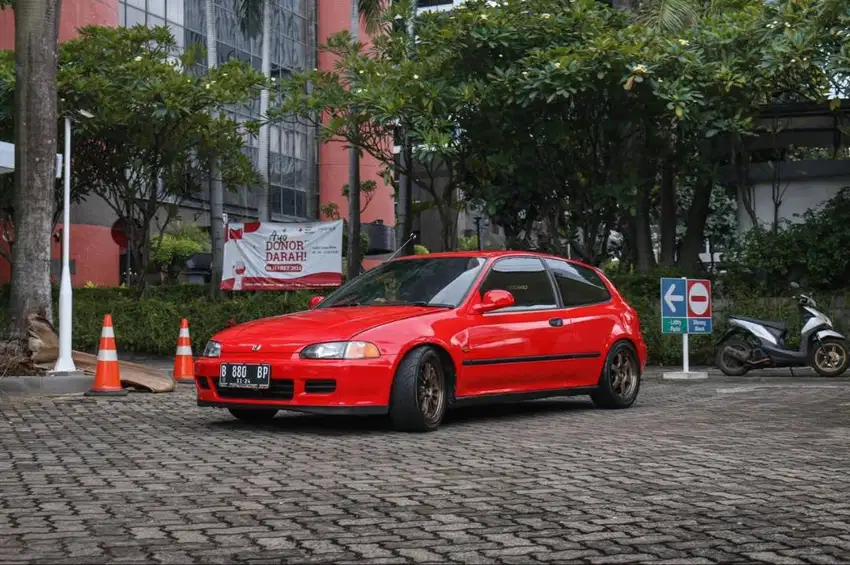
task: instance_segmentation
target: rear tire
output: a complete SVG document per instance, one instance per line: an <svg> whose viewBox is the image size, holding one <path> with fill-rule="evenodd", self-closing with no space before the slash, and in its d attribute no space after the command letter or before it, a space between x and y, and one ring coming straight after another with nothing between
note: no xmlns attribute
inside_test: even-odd
<svg viewBox="0 0 850 565"><path fill-rule="evenodd" d="M843 374L847 370L850 359L848 352L847 341L835 338L825 338L819 342L815 341L810 355L810 364L815 371L821 376L826 377L837 377Z"/></svg>
<svg viewBox="0 0 850 565"><path fill-rule="evenodd" d="M255 424L270 422L277 414L278 410L274 409L246 409L228 408L231 415L243 422Z"/></svg>
<svg viewBox="0 0 850 565"><path fill-rule="evenodd" d="M752 349L751 345L745 340L740 338L730 338L722 343L719 348L717 353L715 362L717 367L727 376L743 376L750 370L747 366L726 353L727 348L731 348L743 352L745 351L749 353Z"/></svg>
<svg viewBox="0 0 850 565"><path fill-rule="evenodd" d="M401 361L394 378L391 394L389 414L394 427L399 431L418 432L430 432L436 430L442 422L448 403L447 385L448 381L442 359L435 349L429 346L422 346L412 350Z"/></svg>
<svg viewBox="0 0 850 565"><path fill-rule="evenodd" d="M591 394L591 399L597 407L607 409L621 409L630 407L636 399L640 388L641 378L639 362L634 349L630 343L621 340L613 346L607 356L597 391Z"/></svg>

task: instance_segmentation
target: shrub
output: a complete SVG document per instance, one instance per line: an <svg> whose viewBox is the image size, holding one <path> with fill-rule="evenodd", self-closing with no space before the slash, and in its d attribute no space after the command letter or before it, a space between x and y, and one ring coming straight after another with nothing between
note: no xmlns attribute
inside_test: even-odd
<svg viewBox="0 0 850 565"><path fill-rule="evenodd" d="M237 293L231 299L211 300L208 285L182 285L150 286L141 297L134 289L118 288L75 288L74 293L74 325L73 348L91 352L96 350L102 327L103 315L112 314L120 356L121 351L168 356L173 356L181 317L189 320L195 353L199 354L208 339L215 333L233 324L307 309L310 297L330 291L270 292ZM713 365L716 341L727 328L726 316L731 313L784 321L791 326L789 334L793 340L800 328L796 307L791 297L764 298L738 290L737 282L729 284L725 277L714 277L713 335L690 336L690 360L692 365ZM610 278L639 313L642 331L649 350L649 363L655 365L681 365L681 336L661 334L659 274L639 275L611 272ZM843 309L847 298L840 294L826 293L814 296L836 324L838 331L848 330L848 312ZM6 324L7 312L0 309L0 324ZM6 289L1 289L0 299L6 303L8 296ZM54 312L58 312L58 290L54 296Z"/></svg>

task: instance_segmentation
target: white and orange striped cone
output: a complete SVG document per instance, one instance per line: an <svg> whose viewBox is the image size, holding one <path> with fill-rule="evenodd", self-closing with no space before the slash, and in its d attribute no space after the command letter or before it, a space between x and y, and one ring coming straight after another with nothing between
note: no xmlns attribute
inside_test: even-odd
<svg viewBox="0 0 850 565"><path fill-rule="evenodd" d="M104 318L102 333L99 345L95 376L92 389L85 393L86 396L122 396L127 395L129 391L121 387L120 374L114 330L111 315L107 313Z"/></svg>
<svg viewBox="0 0 850 565"><path fill-rule="evenodd" d="M194 371L194 364L188 320L184 318L182 320L178 338L173 371L173 377L176 382L181 383L194 383L195 378Z"/></svg>

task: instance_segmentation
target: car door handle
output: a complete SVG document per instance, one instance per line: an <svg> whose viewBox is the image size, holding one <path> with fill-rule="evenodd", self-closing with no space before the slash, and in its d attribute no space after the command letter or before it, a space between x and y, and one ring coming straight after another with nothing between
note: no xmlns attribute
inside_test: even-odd
<svg viewBox="0 0 850 565"><path fill-rule="evenodd" d="M562 318L553 318L549 320L549 325L553 327L562 327L564 323Z"/></svg>

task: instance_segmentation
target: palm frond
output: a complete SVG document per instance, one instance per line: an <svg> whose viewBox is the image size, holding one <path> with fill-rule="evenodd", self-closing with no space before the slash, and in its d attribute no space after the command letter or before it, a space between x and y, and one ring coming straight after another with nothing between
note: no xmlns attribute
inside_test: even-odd
<svg viewBox="0 0 850 565"><path fill-rule="evenodd" d="M656 29L672 32L679 31L696 22L699 18L702 6L698 0L650 0L642 3L637 12L637 20L643 24Z"/></svg>
<svg viewBox="0 0 850 565"><path fill-rule="evenodd" d="M240 29L247 36L253 40L262 35L262 24L263 2L266 0L234 0L233 4L236 14Z"/></svg>
<svg viewBox="0 0 850 565"><path fill-rule="evenodd" d="M381 16L385 8L385 5L389 0L351 0L358 2L358 11L368 33L373 34L380 29L381 23Z"/></svg>

